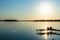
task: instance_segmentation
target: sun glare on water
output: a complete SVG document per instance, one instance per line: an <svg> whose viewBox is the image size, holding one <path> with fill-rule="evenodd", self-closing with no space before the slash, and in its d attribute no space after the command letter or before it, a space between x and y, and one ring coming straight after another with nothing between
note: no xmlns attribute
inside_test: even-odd
<svg viewBox="0 0 60 40"><path fill-rule="evenodd" d="M47 38L47 34L45 34L44 37L46 40ZM44 33L46 33L49 31L45 30Z"/></svg>

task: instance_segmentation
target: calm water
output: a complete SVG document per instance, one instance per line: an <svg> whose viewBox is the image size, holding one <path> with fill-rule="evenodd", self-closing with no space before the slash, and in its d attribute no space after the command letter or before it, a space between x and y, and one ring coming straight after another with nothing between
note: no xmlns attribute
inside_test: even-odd
<svg viewBox="0 0 60 40"><path fill-rule="evenodd" d="M49 36L43 35L41 36L42 35L37 35L36 33L36 29L37 29L41 28L39 29L45 28L51 26L54 28L59 29L60 29L60 22L0 22L0 40L52 40L53 37L55 40L60 40L60 36L59 35L55 35Z"/></svg>

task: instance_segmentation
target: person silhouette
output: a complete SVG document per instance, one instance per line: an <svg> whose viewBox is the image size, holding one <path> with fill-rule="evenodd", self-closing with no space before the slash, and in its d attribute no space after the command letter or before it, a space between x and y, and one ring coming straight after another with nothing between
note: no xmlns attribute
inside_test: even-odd
<svg viewBox="0 0 60 40"><path fill-rule="evenodd" d="M49 27L47 27L47 30L49 30Z"/></svg>
<svg viewBox="0 0 60 40"><path fill-rule="evenodd" d="M53 38L52 40L54 40Z"/></svg>
<svg viewBox="0 0 60 40"><path fill-rule="evenodd" d="M52 30L52 26L50 26L50 30Z"/></svg>

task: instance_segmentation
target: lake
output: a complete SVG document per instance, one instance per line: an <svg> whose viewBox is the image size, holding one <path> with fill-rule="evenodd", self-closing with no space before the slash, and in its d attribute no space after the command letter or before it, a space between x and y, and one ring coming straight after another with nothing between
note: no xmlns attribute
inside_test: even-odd
<svg viewBox="0 0 60 40"><path fill-rule="evenodd" d="M37 34L36 29L45 29L46 27L50 27L51 26L56 29L60 29L60 22L0 22L0 40L52 40L54 38L56 40L60 40L60 36L58 35L48 35L50 36L42 35L37 35L36 32Z"/></svg>

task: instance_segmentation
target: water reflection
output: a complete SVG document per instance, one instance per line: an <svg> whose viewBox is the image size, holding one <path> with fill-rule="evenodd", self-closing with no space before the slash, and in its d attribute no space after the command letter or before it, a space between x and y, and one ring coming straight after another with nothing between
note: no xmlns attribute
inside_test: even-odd
<svg viewBox="0 0 60 40"><path fill-rule="evenodd" d="M48 36L47 35L46 33L44 36L44 37L46 40Z"/></svg>
<svg viewBox="0 0 60 40"><path fill-rule="evenodd" d="M36 32L37 30L37 35L42 35L40 36L44 35L42 36L47 40L48 38L48 36L56 35L60 35L60 33L57 32L60 32L60 30L59 29L55 29L51 27L47 27L46 29L37 29ZM53 38L52 40L54 40Z"/></svg>
<svg viewBox="0 0 60 40"><path fill-rule="evenodd" d="M0 34L1 36L0 36L0 40L3 39L5 40L5 39L8 39L8 40L11 39L11 40L14 39L15 40L15 39L18 40L19 39L19 40L52 40L54 38L55 40L59 40L60 39L60 36L52 33L53 35L50 35L49 33L46 33L47 31L42 31L45 32L46 34L43 35L40 35L40 31L38 31L39 32L39 34L36 34L37 32L36 29L46 29L46 27L52 26L53 28L55 28L55 29L60 29L60 23L59 22L0 22ZM56 32L56 33L59 33L59 32ZM49 34L49 37L48 34ZM48 31L49 32L49 31Z"/></svg>

